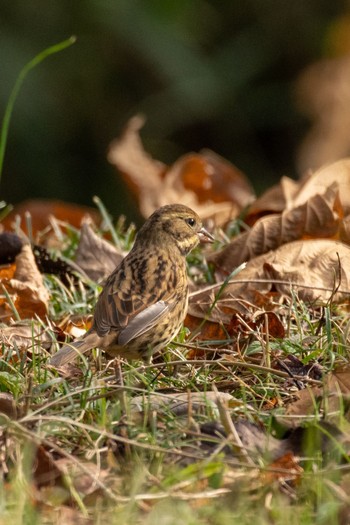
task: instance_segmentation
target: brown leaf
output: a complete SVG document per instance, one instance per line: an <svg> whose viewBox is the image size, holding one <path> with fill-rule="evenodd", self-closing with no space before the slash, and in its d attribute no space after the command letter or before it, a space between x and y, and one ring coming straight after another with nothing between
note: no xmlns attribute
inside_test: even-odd
<svg viewBox="0 0 350 525"><path fill-rule="evenodd" d="M202 324L202 320L197 319L199 318L188 314L186 317L184 324L192 333L195 329L199 332L196 338L202 340L218 340L225 339L227 335L227 331L220 324L207 321ZM196 356L197 354L195 351L194 353ZM192 357L186 356L190 359Z"/></svg>
<svg viewBox="0 0 350 525"><path fill-rule="evenodd" d="M318 414L323 413L335 413L342 410L344 402L342 396L350 396L350 367L343 367L326 376L323 386L316 386L298 391L295 395L296 400L288 405L285 413L291 426L299 423L298 417L302 419L309 415L314 414L316 410ZM290 420L288 418L292 416Z"/></svg>
<svg viewBox="0 0 350 525"><path fill-rule="evenodd" d="M222 250L207 257L220 271L229 274L236 266L257 256L275 249L285 243L304 238L330 238L336 236L339 230L342 211L339 199L337 184L333 184L327 188L323 195L317 194L313 195L303 204L284 211L278 215L269 215L258 220L249 232L241 234Z"/></svg>
<svg viewBox="0 0 350 525"><path fill-rule="evenodd" d="M164 186L171 192L176 192L179 196L183 194L191 193L195 194L195 204L201 212L202 218L207 218L209 211L206 212L206 209L210 210L216 207L210 203L230 203L233 209L240 210L250 204L254 198L253 190L244 175L234 166L226 160L210 150L203 150L199 153L190 153L179 158L167 171L164 176Z"/></svg>
<svg viewBox="0 0 350 525"><path fill-rule="evenodd" d="M326 303L332 297L333 301L349 300L350 270L350 247L339 242L324 240L314 240L312 241L299 241L285 245L273 252L273 258L263 263L265 277L274 281L283 280L289 284L278 283L274 285L278 292L286 295L290 294L290 283L297 283L299 299L310 302ZM340 284L339 290L333 295L338 284Z"/></svg>
<svg viewBox="0 0 350 525"><path fill-rule="evenodd" d="M12 394L3 392L0 392L0 413L5 415L11 420L15 420L22 416L24 409L23 403L16 402Z"/></svg>
<svg viewBox="0 0 350 525"><path fill-rule="evenodd" d="M157 208L163 205L180 202L194 209L203 218L214 218L218 223L222 224L226 222L253 200L254 196L251 186L242 173L227 161L209 150L203 150L200 154L191 153L180 158L169 169L163 164L153 159L144 151L139 132L145 120L137 116L130 120L123 135L117 140L112 143L109 151L108 160L118 168L129 185L137 196L141 213L147 218Z"/></svg>
<svg viewBox="0 0 350 525"><path fill-rule="evenodd" d="M190 311L195 313L196 315L187 314L185 324L192 332L192 338L195 334L195 339L204 340L208 343L213 340L214 349L218 340L222 341L229 338L233 338L238 341L240 346L250 338L254 332L258 332L262 335L268 333L270 337L280 339L285 338L285 330L283 324L275 313L271 311L267 311L261 314L255 316L243 314L239 315L229 309L219 307L215 310L211 317L216 319L216 322L207 319L203 310L199 310L197 305L190 305ZM221 355L215 351L212 351L208 345L206 348L194 348L189 351L187 355L187 359L192 359L209 358L214 359ZM221 320L218 318L221 314ZM202 321L205 317L205 322Z"/></svg>
<svg viewBox="0 0 350 525"><path fill-rule="evenodd" d="M279 183L266 190L262 195L251 204L245 218L246 223L251 226L261 217L273 213L280 213L286 209L292 208L291 204L299 188L299 183L285 176L280 179Z"/></svg>
<svg viewBox="0 0 350 525"><path fill-rule="evenodd" d="M264 312L264 313L257 315L255 319L255 329L259 329L262 334L268 333L271 337L279 339L283 339L285 336L285 330L283 325L281 321L277 315L273 312Z"/></svg>
<svg viewBox="0 0 350 525"><path fill-rule="evenodd" d="M14 264L10 264L12 265L5 265L0 267L0 281L11 279L13 278L16 270L16 265Z"/></svg>
<svg viewBox="0 0 350 525"><path fill-rule="evenodd" d="M16 270L12 279L3 279L2 282L11 298L22 320L36 317L45 318L48 308L49 294L44 285L42 276L39 271L36 265L33 253L29 245L24 245L20 253L16 258ZM5 301L1 304L0 311L0 315L4 318L12 317L13 313L10 305Z"/></svg>
<svg viewBox="0 0 350 525"><path fill-rule="evenodd" d="M26 325L17 323L11 325L11 326L0 328L0 344L4 345L7 348L13 349L14 351L18 350L21 354L27 351L30 351L34 353L40 353L43 348L48 351L51 347L52 343L52 339L47 331L44 331L41 325L35 322L32 322Z"/></svg>
<svg viewBox="0 0 350 525"><path fill-rule="evenodd" d="M233 314L227 329L228 333L233 336L242 335L248 336L252 334L253 331L258 331L263 334L267 333L272 337L281 339L285 337L285 330L283 324L275 313L266 311L266 312L253 316Z"/></svg>
<svg viewBox="0 0 350 525"><path fill-rule="evenodd" d="M61 331L62 335L61 339L57 339L64 341L66 335L69 335L70 337L75 339L81 337L85 332L91 328L92 322L92 315L71 315L71 316L64 318L59 324L57 328Z"/></svg>
<svg viewBox="0 0 350 525"><path fill-rule="evenodd" d="M339 198L344 212L344 216L349 215L350 211L350 158L345 158L333 163L322 167L315 172L309 175L303 180L300 188L294 200L293 205L295 206L299 206L306 203L310 198L317 194L324 195L328 188L335 183L337 184L339 191Z"/></svg>
<svg viewBox="0 0 350 525"><path fill-rule="evenodd" d="M251 260L243 270L232 278L221 293L219 299L215 298L223 283L219 283L214 287L199 293L192 294L190 298L189 314L202 318L206 317L214 302L216 303L209 316L208 320L229 323L233 313L249 311L252 306L273 310L273 301L277 296L290 295L292 286L297 290L299 296L303 301L325 303L332 297L333 301L349 300L350 272L350 247L340 242L327 240L308 240L288 243L275 250ZM334 296L333 292L340 281L341 285Z"/></svg>
<svg viewBox="0 0 350 525"><path fill-rule="evenodd" d="M80 239L75 259L76 264L84 271L89 278L97 282L100 281L111 273L123 258L125 254L118 250L110 243L97 235L92 228L87 222L84 222L81 228L81 232Z"/></svg>
<svg viewBox="0 0 350 525"><path fill-rule="evenodd" d="M33 468L33 476L34 480L38 487L55 484L59 480L61 480L62 474L61 470L57 466L57 465L52 456L42 445L39 445L37 449L34 463Z"/></svg>
<svg viewBox="0 0 350 525"><path fill-rule="evenodd" d="M3 219L1 223L3 228L7 230L11 230L17 216L21 218L21 227L26 234L28 234L26 222L26 217L29 213L30 218L31 228L34 235L43 230L50 224L50 217L54 217L58 220L63 221L77 228L79 228L83 219L89 216L98 225L101 221L100 216L96 209L86 206L68 203L57 200L28 200L16 205L12 211Z"/></svg>
<svg viewBox="0 0 350 525"><path fill-rule="evenodd" d="M292 453L288 452L274 461L269 465L269 469L263 473L263 477L266 483L270 484L274 481L293 483L293 486L300 481L301 476L304 472L303 468L299 464L299 459Z"/></svg>

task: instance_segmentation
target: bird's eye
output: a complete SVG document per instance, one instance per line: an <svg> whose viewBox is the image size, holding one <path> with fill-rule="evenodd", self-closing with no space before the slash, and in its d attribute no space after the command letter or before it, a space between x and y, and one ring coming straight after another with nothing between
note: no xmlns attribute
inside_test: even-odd
<svg viewBox="0 0 350 525"><path fill-rule="evenodd" d="M185 220L188 225L192 227L195 226L196 222L197 221L193 218L189 218L185 219Z"/></svg>

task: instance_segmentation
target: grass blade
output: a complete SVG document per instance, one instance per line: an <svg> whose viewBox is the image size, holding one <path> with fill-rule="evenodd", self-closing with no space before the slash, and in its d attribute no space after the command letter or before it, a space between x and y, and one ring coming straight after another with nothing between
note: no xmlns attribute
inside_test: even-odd
<svg viewBox="0 0 350 525"><path fill-rule="evenodd" d="M26 64L20 72L10 95L6 108L0 132L0 182L1 178L3 165L8 134L11 117L16 99L19 93L21 87L28 73L50 55L55 54L72 45L76 40L76 36L71 36L71 37L42 51Z"/></svg>

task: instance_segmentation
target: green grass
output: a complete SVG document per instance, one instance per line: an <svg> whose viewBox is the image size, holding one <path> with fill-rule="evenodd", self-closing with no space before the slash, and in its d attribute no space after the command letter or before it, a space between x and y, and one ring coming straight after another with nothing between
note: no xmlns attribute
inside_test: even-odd
<svg viewBox="0 0 350 525"><path fill-rule="evenodd" d="M282 340L267 339L257 328L242 339L239 354L229 335L227 340L187 342L187 330L183 329L163 357L156 357L152 366L124 362L121 366L122 375L97 351L82 360L65 376L47 366L48 351L37 351L35 340L25 354L20 348L3 345L3 358L0 364L0 391L12 395L18 413L17 419L7 411L1 418L0 464L3 468L3 482L0 493L0 523L55 523L66 512L95 523L125 524L134 523L199 525L257 524L339 524L341 514L348 511L349 458L347 446L322 428L315 433L314 428L325 420L348 434L348 398L341 394L338 406L299 419L312 429L298 464L303 469L294 474L288 466L272 464L272 457L245 444L242 451L234 435L228 438L214 435L202 444L199 426L213 420L227 430L231 422L246 421L262 431L262 440L272 434L284 437L287 418L278 422L298 391L295 380L284 370L274 368L274 362L291 354L306 365L315 360L322 366L324 377L337 366L346 364L348 331L346 315L339 307L312 308L292 297L277 312L288 330L288 336ZM62 317L92 313L100 287L91 282L63 284L57 276L45 276L45 283L51 294L49 319L39 325L52 337L54 349L57 331L55 327ZM198 250L189 261L190 272L198 282L210 281L202 253ZM130 229L120 222L114 231L123 250L130 247ZM185 410L175 412L166 400L169 394L184 393ZM214 388L232 396L227 406L212 398L205 400L205 392L212 393ZM73 255L79 235L67 235L61 239L66 252ZM186 355L194 348L205 353L189 361ZM297 376L304 387L311 388L315 381ZM327 455L321 448L324 435L332 452ZM193 395L203 395L201 406L197 407ZM55 475L50 481L48 461L52 463ZM328 407L327 390L323 393L323 406ZM212 359L213 348L219 352L220 359ZM322 400L318 398L315 407L322 406Z"/></svg>

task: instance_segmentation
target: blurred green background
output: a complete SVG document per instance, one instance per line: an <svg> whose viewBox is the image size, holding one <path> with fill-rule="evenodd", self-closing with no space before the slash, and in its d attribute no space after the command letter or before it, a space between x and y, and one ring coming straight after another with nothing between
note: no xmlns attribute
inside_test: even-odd
<svg viewBox="0 0 350 525"><path fill-rule="evenodd" d="M327 38L333 23L347 8L348 2L337 0L172 0L8 0L1 2L0 59L0 103L2 115L12 87L21 68L38 52L74 34L78 39L74 46L49 58L30 73L17 100L11 124L2 180L1 198L12 204L31 197L55 198L92 205L92 195L99 195L113 215L124 213L132 217L135 203L106 159L108 144L118 134L129 117L141 111L148 117L142 135L146 148L158 159L171 164L182 153L207 147L227 158L247 174L258 193L284 175L296 176L295 153L310 124L296 109L293 88L299 73L309 64L327 55Z"/></svg>

